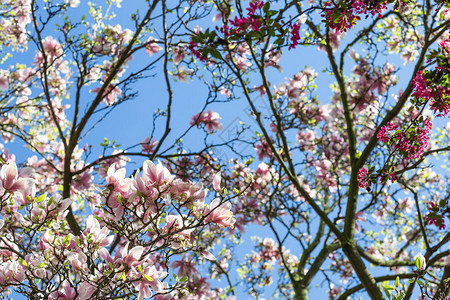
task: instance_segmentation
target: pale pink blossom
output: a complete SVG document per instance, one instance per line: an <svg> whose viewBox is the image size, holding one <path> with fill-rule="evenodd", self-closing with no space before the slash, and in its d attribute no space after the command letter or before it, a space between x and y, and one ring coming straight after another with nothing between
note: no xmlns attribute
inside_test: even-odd
<svg viewBox="0 0 450 300"><path fill-rule="evenodd" d="M103 99L105 99L106 104L109 106L113 105L122 95L122 90L116 86L113 87L111 84L103 93L102 96ZM101 90L101 88L99 87L91 90L89 91L92 93L96 93L98 94Z"/></svg>
<svg viewBox="0 0 450 300"><path fill-rule="evenodd" d="M92 214L87 219L86 225L86 229L83 231L82 235L88 243L97 246L106 247L111 244L114 238L114 235L108 236L110 230L106 227L101 228L99 223Z"/></svg>
<svg viewBox="0 0 450 300"><path fill-rule="evenodd" d="M75 299L76 295L76 292L71 285L68 280L64 280L58 291L51 293L49 299L67 300L71 300Z"/></svg>
<svg viewBox="0 0 450 300"><path fill-rule="evenodd" d="M132 248L132 249L128 251L128 244L121 250L122 258L123 262L129 266L130 267L134 266L140 263L144 249L142 246L136 246Z"/></svg>
<svg viewBox="0 0 450 300"><path fill-rule="evenodd" d="M152 141L150 137L148 136L140 143L142 152L149 154L152 154L154 150L154 148L158 145L158 141L154 140Z"/></svg>
<svg viewBox="0 0 450 300"><path fill-rule="evenodd" d="M191 125L195 125L200 126L198 125L203 124L206 128L208 133L210 134L214 133L215 130L219 131L223 129L223 125L221 124L219 120L221 119L220 115L216 112L210 110L208 111L199 113L193 116L192 120L190 122Z"/></svg>
<svg viewBox="0 0 450 300"><path fill-rule="evenodd" d="M148 43L145 48L147 53L151 56L157 53L163 49L163 48L159 46L157 42L158 40L151 37L148 39Z"/></svg>
<svg viewBox="0 0 450 300"><path fill-rule="evenodd" d="M185 58L185 52L183 48L181 47L175 47L172 49L173 55L173 62L176 66L177 65Z"/></svg>
<svg viewBox="0 0 450 300"><path fill-rule="evenodd" d="M194 70L192 69L187 69L183 66L181 66L177 68L177 72L172 75L180 80L180 82L188 83L189 82L189 78L194 72Z"/></svg>
<svg viewBox="0 0 450 300"><path fill-rule="evenodd" d="M34 179L30 178L18 178L18 172L16 164L12 161L11 163L3 165L0 172L1 187L6 190L12 192L19 191L27 195L31 194L34 187L35 183Z"/></svg>
<svg viewBox="0 0 450 300"><path fill-rule="evenodd" d="M143 167L143 172L142 179L146 182L150 184L152 186L161 186L169 183L172 182L175 176L170 174L170 171L159 162L156 166L152 161L148 160L144 162Z"/></svg>
<svg viewBox="0 0 450 300"><path fill-rule="evenodd" d="M221 175L221 172L217 172L219 173L216 173L213 179L213 185L214 189L216 192L220 192Z"/></svg>
<svg viewBox="0 0 450 300"><path fill-rule="evenodd" d="M69 0L68 3L69 6L73 8L75 8L79 6L80 2L80 0Z"/></svg>
<svg viewBox="0 0 450 300"><path fill-rule="evenodd" d="M9 87L9 72L4 70L0 70L0 89L5 90L7 90Z"/></svg>
<svg viewBox="0 0 450 300"><path fill-rule="evenodd" d="M361 221L365 222L366 220L365 213L361 211L357 211L359 212L356 212L355 224L355 228L356 232L360 232L361 229L358 223L360 221Z"/></svg>
<svg viewBox="0 0 450 300"><path fill-rule="evenodd" d="M121 193L122 197L127 198L131 193L130 187L131 181L129 178L125 178L126 174L126 169L124 168L117 168L117 163L113 163L108 169L106 180L107 184L116 192Z"/></svg>
<svg viewBox="0 0 450 300"><path fill-rule="evenodd" d="M92 299L91 298L92 294L95 292L96 288L96 287L91 284L91 283L84 281L77 286L77 292L78 294L77 299L84 300Z"/></svg>
<svg viewBox="0 0 450 300"><path fill-rule="evenodd" d="M218 224L222 227L229 227L233 228L233 226L236 220L233 216L233 212L231 210L231 202L221 203L221 199L215 198L211 203L205 210L205 223L212 222Z"/></svg>
<svg viewBox="0 0 450 300"><path fill-rule="evenodd" d="M206 259L210 261L215 261L217 260L215 256L210 252L206 250L205 250L201 252L202 256Z"/></svg>

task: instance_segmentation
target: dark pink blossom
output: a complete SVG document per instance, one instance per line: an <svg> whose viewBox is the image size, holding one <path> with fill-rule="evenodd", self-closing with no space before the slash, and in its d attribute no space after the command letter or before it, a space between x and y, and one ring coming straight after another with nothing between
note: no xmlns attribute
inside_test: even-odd
<svg viewBox="0 0 450 300"><path fill-rule="evenodd" d="M369 187L369 179L368 175L369 175L367 170L363 167L358 171L358 177L359 187L364 189Z"/></svg>

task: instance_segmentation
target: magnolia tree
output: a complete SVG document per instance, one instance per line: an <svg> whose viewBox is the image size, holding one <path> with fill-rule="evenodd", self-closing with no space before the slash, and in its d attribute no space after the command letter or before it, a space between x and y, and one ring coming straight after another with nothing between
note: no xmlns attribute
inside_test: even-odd
<svg viewBox="0 0 450 300"><path fill-rule="evenodd" d="M446 227L450 213L448 171L450 88L450 10L446 2L418 1L209 1L134 1L106 0L101 3L81 3L77 0L63 1L6 0L1 2L0 131L4 144L0 144L0 290L5 298L21 294L33 299L228 299L265 297L307 299L309 294L332 298L410 299L419 295L424 299L446 299L450 292L450 233ZM148 128L133 129L138 111L126 112L127 104L145 97L151 104L139 104L149 120ZM129 146L114 136L127 127ZM183 92L194 85L195 99ZM241 245L253 235L253 248ZM99 138L102 126L110 138ZM193 106L196 112L185 118ZM119 117L107 123L117 111Z"/></svg>

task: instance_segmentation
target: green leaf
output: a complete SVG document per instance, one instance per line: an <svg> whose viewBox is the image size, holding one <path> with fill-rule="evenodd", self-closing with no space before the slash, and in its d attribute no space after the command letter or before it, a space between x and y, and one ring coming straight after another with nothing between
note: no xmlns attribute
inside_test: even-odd
<svg viewBox="0 0 450 300"><path fill-rule="evenodd" d="M192 35L191 40L196 43L201 43L199 44L203 43L203 39L201 37L197 36L193 36Z"/></svg>
<svg viewBox="0 0 450 300"><path fill-rule="evenodd" d="M40 195L37 199L36 197L36 202L39 203L43 201L47 196L47 194L44 194Z"/></svg>
<svg viewBox="0 0 450 300"><path fill-rule="evenodd" d="M284 43L284 39L281 37L280 37L274 41L274 44L281 45Z"/></svg>
<svg viewBox="0 0 450 300"><path fill-rule="evenodd" d="M267 15L269 18L277 14L279 12L277 11L272 10L268 12Z"/></svg>
<svg viewBox="0 0 450 300"><path fill-rule="evenodd" d="M210 51L211 56L217 59L222 60L223 60L222 56L219 51L214 48L211 48L211 53Z"/></svg>
<svg viewBox="0 0 450 300"><path fill-rule="evenodd" d="M397 275L395 282L395 287L398 287L399 285L399 278Z"/></svg>
<svg viewBox="0 0 450 300"><path fill-rule="evenodd" d="M70 236L71 235L66 235L66 237L64 239L64 243L67 247L70 243L70 239L71 241Z"/></svg>
<svg viewBox="0 0 450 300"><path fill-rule="evenodd" d="M386 289L384 289L384 291L388 299L391 299L390 292Z"/></svg>
<svg viewBox="0 0 450 300"><path fill-rule="evenodd" d="M420 257L417 257L415 261L415 264L418 270L420 270L422 266L423 263Z"/></svg>

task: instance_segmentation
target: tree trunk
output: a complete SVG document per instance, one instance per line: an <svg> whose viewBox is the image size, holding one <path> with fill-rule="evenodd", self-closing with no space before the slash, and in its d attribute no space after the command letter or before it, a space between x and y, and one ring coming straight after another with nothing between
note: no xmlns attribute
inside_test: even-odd
<svg viewBox="0 0 450 300"><path fill-rule="evenodd" d="M307 286L306 286L300 282L295 282L294 284L295 300L308 300L308 290Z"/></svg>

